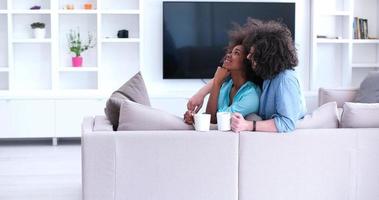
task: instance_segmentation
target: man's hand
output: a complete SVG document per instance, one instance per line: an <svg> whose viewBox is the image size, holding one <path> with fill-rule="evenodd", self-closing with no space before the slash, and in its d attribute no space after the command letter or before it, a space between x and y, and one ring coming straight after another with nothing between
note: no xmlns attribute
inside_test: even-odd
<svg viewBox="0 0 379 200"><path fill-rule="evenodd" d="M239 113L233 113L231 120L231 128L234 132L238 133L242 131L251 131L253 128L253 122L245 120L243 116Z"/></svg>

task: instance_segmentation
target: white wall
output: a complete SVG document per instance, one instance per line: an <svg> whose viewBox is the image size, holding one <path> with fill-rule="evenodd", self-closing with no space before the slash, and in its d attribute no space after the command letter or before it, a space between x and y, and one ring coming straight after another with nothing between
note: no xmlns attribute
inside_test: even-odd
<svg viewBox="0 0 379 200"><path fill-rule="evenodd" d="M148 88L149 93L153 99L153 107L154 105L154 98L159 98L160 103L155 105L167 108L172 112L176 114L182 113L185 108L184 101L175 101L179 103L164 106L163 99L168 98L188 98L198 89L205 84L200 80L163 80L162 75L162 37L162 0L144 0L143 5L143 40L141 70ZM298 51L299 61L299 65L297 68L304 90L308 90L309 86L310 36L310 0L294 0L286 1L280 0L272 1L257 0L254 2L296 2L296 8L295 41ZM313 109L314 105L309 105L309 109ZM243 2L252 2L250 1L240 1ZM208 0L212 2L216 0Z"/></svg>

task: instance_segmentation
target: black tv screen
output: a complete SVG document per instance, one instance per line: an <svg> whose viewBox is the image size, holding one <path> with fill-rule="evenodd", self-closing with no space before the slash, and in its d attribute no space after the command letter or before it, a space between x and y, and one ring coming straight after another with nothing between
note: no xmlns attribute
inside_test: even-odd
<svg viewBox="0 0 379 200"><path fill-rule="evenodd" d="M232 27L232 23L244 24L248 17L264 20L279 20L288 26L294 38L295 22L295 3L275 3L253 2L176 2L168 1L163 3L163 79L189 79L212 78L216 68L219 64L225 53L225 48L228 43L228 32Z"/></svg>

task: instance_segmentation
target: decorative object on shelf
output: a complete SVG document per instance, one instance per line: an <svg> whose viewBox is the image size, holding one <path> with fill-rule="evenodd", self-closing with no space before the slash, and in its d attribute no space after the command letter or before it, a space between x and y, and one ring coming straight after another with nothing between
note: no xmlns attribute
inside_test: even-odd
<svg viewBox="0 0 379 200"><path fill-rule="evenodd" d="M87 43L84 43L81 38L79 30L77 31L71 30L69 34L68 35L68 40L70 52L73 52L75 55L75 57L72 57L72 66L75 67L81 67L83 62L83 58L81 57L81 53L91 48L95 47L95 40L93 34L89 33L88 34L88 38Z"/></svg>
<svg viewBox="0 0 379 200"><path fill-rule="evenodd" d="M66 4L65 9L68 10L74 10L74 5L72 4Z"/></svg>
<svg viewBox="0 0 379 200"><path fill-rule="evenodd" d="M29 9L32 10L40 10L41 8L42 7L38 5L34 5L34 6Z"/></svg>
<svg viewBox="0 0 379 200"><path fill-rule="evenodd" d="M120 38L128 38L129 37L129 33L128 30L122 29L124 30L119 30L117 34L117 37Z"/></svg>
<svg viewBox="0 0 379 200"><path fill-rule="evenodd" d="M33 29L34 38L37 39L41 39L45 38L46 32L45 28L45 24L41 22L35 22L31 24L31 28Z"/></svg>
<svg viewBox="0 0 379 200"><path fill-rule="evenodd" d="M317 38L320 39L342 39L342 37L340 36L334 37L336 36L331 36L321 35L317 35Z"/></svg>
<svg viewBox="0 0 379 200"><path fill-rule="evenodd" d="M92 3L85 3L84 5L84 9L87 10L92 10L93 6L92 8Z"/></svg>
<svg viewBox="0 0 379 200"><path fill-rule="evenodd" d="M354 17L353 25L354 35L354 39L369 39L368 32L368 20L366 19L361 18L357 17Z"/></svg>

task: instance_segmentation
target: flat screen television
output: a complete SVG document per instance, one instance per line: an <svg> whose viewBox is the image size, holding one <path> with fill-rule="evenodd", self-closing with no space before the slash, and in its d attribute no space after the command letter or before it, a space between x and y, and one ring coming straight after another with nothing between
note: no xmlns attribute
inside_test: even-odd
<svg viewBox="0 0 379 200"><path fill-rule="evenodd" d="M163 79L199 79L212 78L216 69L225 53L225 48L228 43L228 37L227 33L232 27L233 22L240 24L245 23L248 17L264 20L279 20L288 26L294 38L295 22L295 3L277 3L255 2L187 2L163 1Z"/></svg>

